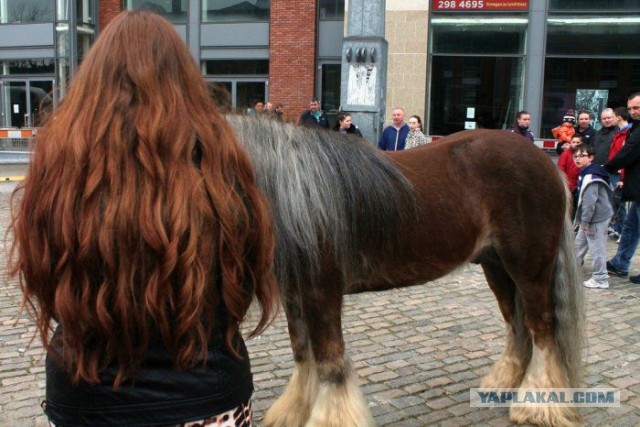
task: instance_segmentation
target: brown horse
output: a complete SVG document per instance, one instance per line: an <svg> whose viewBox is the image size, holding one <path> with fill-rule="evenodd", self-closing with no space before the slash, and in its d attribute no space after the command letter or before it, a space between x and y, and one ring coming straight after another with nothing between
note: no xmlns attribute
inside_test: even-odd
<svg viewBox="0 0 640 427"><path fill-rule="evenodd" d="M264 421L266 426L367 426L375 424L356 382L356 376L345 353L341 324L343 294L403 287L428 282L443 276L466 262L480 263L506 323L506 343L502 355L481 385L488 388L561 388L578 386L581 361L582 330L581 287L573 249L573 235L568 213L567 189L550 158L523 138L507 132L491 130L464 131L434 143L403 152L381 153L366 141L331 133L242 118L229 118L254 162L261 188L270 200L277 240L276 271L281 287L296 366L287 389L268 411ZM574 407L511 407L510 416L513 422L546 425L570 425L580 420Z"/></svg>

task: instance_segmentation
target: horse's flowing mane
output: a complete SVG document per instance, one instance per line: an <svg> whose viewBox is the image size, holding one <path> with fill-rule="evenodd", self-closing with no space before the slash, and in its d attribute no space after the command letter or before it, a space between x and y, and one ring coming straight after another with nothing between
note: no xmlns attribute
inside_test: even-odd
<svg viewBox="0 0 640 427"><path fill-rule="evenodd" d="M274 242L268 208L255 184L252 164L222 116L217 112L191 55L169 22L149 12L127 12L112 21L85 58L67 96L38 135L28 176L12 195L12 221L9 231L14 236L9 272L19 276L24 295L24 306L33 313L42 341L52 357L58 355L74 381L99 382L99 373L112 363L119 367L114 386L131 376L144 357L154 331L159 331L177 367L183 369L204 360L214 328L223 330L228 348L236 354L231 342L255 295L262 311L256 331L264 328L277 309L277 293L272 272ZM54 320L61 326L61 348L53 348L49 338Z"/></svg>
<svg viewBox="0 0 640 427"><path fill-rule="evenodd" d="M372 265L393 253L398 246L398 231L405 221L412 221L415 217L415 202L411 186L401 173L369 142L361 138L348 137L335 132L310 129L274 121L232 115L227 117L241 143L248 151L255 167L258 185L270 201L276 237L276 271L281 288L294 283L312 285L329 252L347 279L352 279L361 275Z"/></svg>

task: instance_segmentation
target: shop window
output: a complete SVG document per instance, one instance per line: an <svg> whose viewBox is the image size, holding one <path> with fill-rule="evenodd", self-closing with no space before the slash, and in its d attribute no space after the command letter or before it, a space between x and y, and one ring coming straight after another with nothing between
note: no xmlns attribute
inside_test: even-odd
<svg viewBox="0 0 640 427"><path fill-rule="evenodd" d="M141 9L154 11L173 23L187 23L187 8L188 0L125 0L125 5L126 9L131 10Z"/></svg>
<svg viewBox="0 0 640 427"><path fill-rule="evenodd" d="M433 17L432 22L432 53L473 54L524 54L525 46L527 22L527 18L467 18L447 15L447 17Z"/></svg>
<svg viewBox="0 0 640 427"><path fill-rule="evenodd" d="M36 58L32 59L13 60L5 61L0 61L1 67L0 74L9 75L14 75L53 74L55 70L54 62L54 58L50 58L38 59Z"/></svg>
<svg viewBox="0 0 640 427"><path fill-rule="evenodd" d="M627 18L619 16L612 17L594 16L581 16L561 17L548 18L547 43L547 55L586 55L590 56L601 55L640 55L640 44L636 42L637 36L640 31L640 17Z"/></svg>
<svg viewBox="0 0 640 427"><path fill-rule="evenodd" d="M446 135L465 129L465 122L473 122L477 128L502 129L512 122L516 113L520 109L519 96L522 90L521 81L523 58L519 57L468 57L434 56L432 60L432 77L429 133L437 135Z"/></svg>
<svg viewBox="0 0 640 427"><path fill-rule="evenodd" d="M205 75L269 75L269 60L206 60L205 63Z"/></svg>
<svg viewBox="0 0 640 427"><path fill-rule="evenodd" d="M0 0L0 23L18 23L41 22L53 22L54 18L54 0Z"/></svg>
<svg viewBox="0 0 640 427"><path fill-rule="evenodd" d="M345 11L345 0L319 0L318 3L319 16L320 20L343 20Z"/></svg>
<svg viewBox="0 0 640 427"><path fill-rule="evenodd" d="M79 24L83 23L86 24L90 24L94 22L94 0L76 0L76 7L77 23Z"/></svg>
<svg viewBox="0 0 640 427"><path fill-rule="evenodd" d="M637 0L549 0L549 10L568 10L572 12L576 12L586 10L599 10L603 11L622 10L640 10L640 2Z"/></svg>
<svg viewBox="0 0 640 427"><path fill-rule="evenodd" d="M202 22L240 22L269 21L270 13L270 0L202 0Z"/></svg>
<svg viewBox="0 0 640 427"><path fill-rule="evenodd" d="M614 108L626 105L627 96L640 86L640 60L601 58L547 58L545 62L545 81L544 86L541 137L546 138L552 138L551 129L559 125L567 109L576 109L576 100L578 91L591 90L606 91L606 107ZM599 119L596 115L596 126Z"/></svg>

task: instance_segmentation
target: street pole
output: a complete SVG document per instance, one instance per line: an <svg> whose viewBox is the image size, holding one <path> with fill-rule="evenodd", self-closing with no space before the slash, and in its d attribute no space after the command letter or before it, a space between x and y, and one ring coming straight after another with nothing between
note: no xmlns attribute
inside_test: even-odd
<svg viewBox="0 0 640 427"><path fill-rule="evenodd" d="M347 21L347 35L344 39L342 50L341 81L341 110L351 113L353 123L358 126L363 135L372 142L376 143L382 130L386 105L386 88L388 44L384 37L385 29L385 0L350 0Z"/></svg>

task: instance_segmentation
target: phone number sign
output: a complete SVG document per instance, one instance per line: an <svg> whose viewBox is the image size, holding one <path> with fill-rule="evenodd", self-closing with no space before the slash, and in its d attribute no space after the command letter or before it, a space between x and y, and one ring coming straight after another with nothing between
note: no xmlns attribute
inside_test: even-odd
<svg viewBox="0 0 640 427"><path fill-rule="evenodd" d="M433 0L432 5L432 10L439 11L507 11L527 11L529 7L529 0Z"/></svg>

